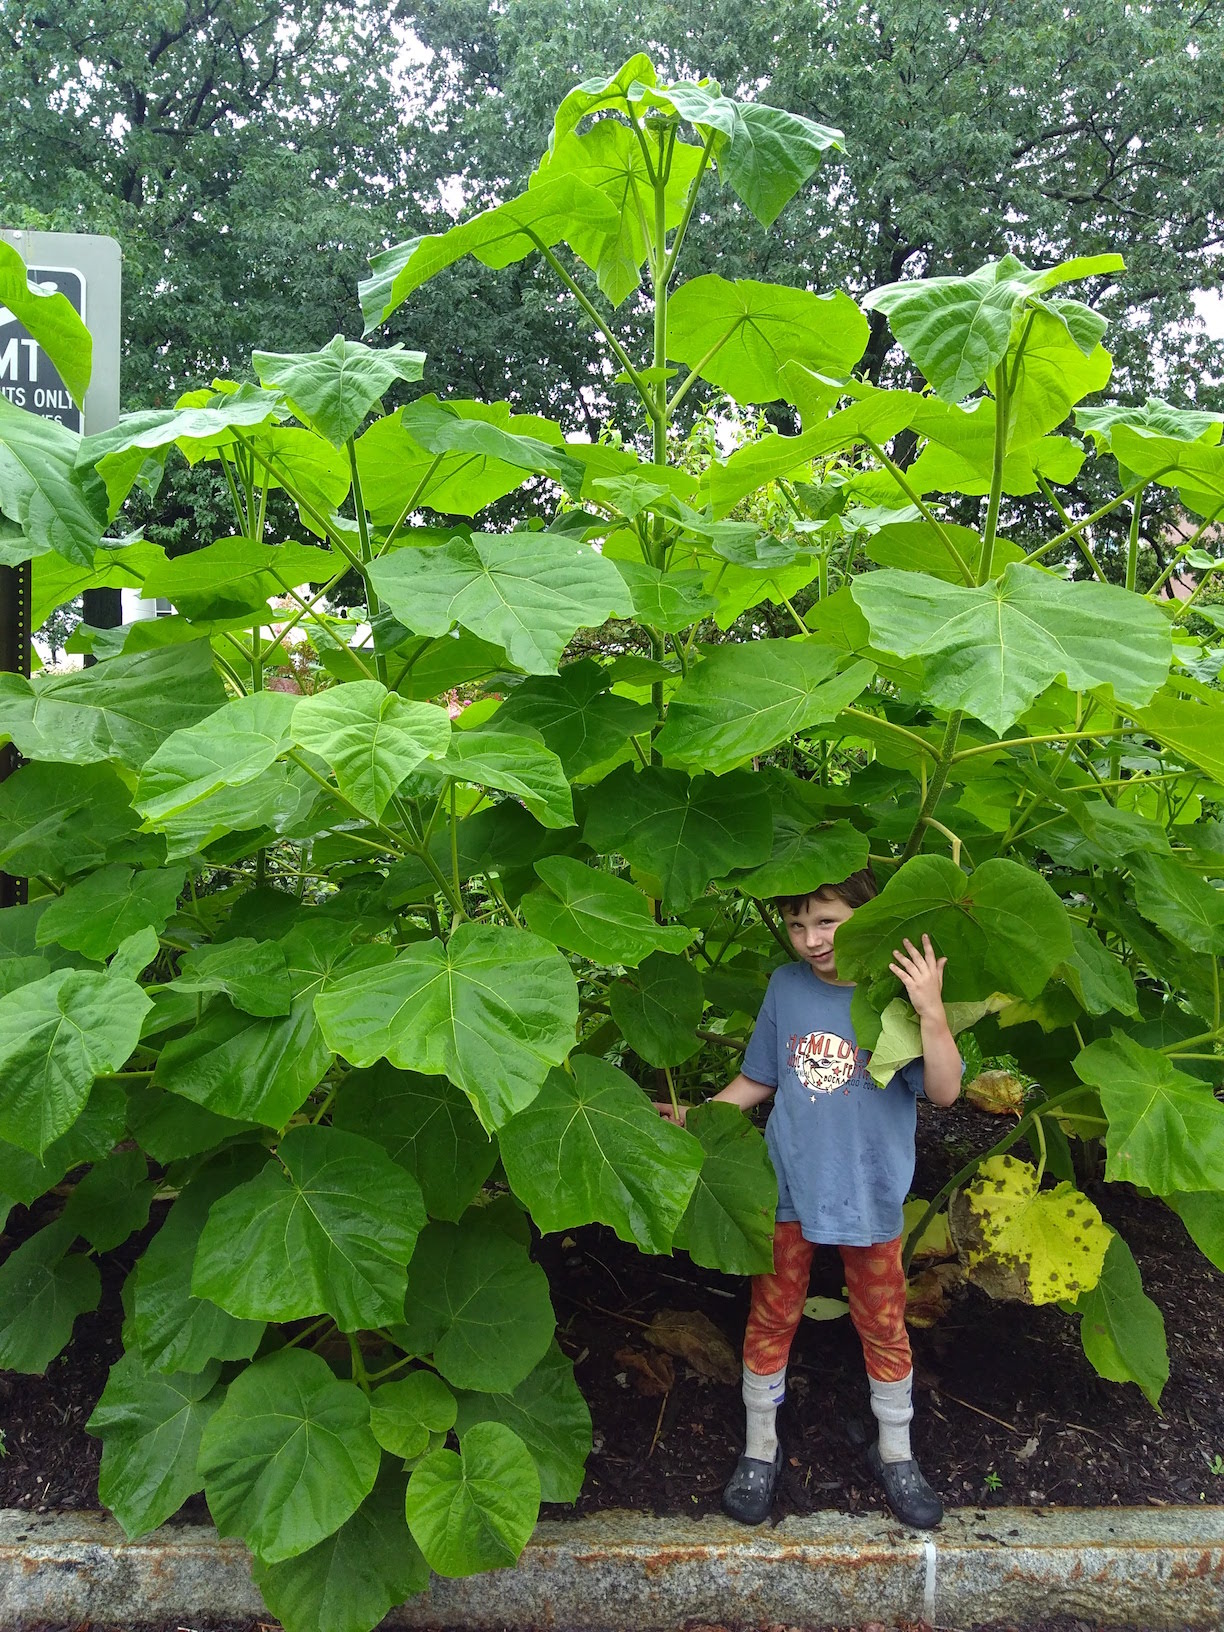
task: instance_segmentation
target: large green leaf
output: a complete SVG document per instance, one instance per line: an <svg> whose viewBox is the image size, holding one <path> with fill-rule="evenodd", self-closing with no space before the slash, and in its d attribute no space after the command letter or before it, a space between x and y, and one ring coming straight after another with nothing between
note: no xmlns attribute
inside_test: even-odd
<svg viewBox="0 0 1224 1632"><path fill-rule="evenodd" d="M56 943L100 962L116 950L122 940L148 926L160 934L174 910L185 879L184 867L142 870L114 864L91 873L50 902L39 922L36 939L39 946Z"/></svg>
<svg viewBox="0 0 1224 1632"><path fill-rule="evenodd" d="M165 558L161 547L141 539L130 542L105 541L94 557L92 568L75 566L56 554L37 556L31 564L31 627L38 629L56 608L67 603L88 588L139 588L150 565Z"/></svg>
<svg viewBox="0 0 1224 1632"><path fill-rule="evenodd" d="M529 475L541 469L561 470L557 450L565 440L559 426L542 416L514 414L511 404L448 399L444 404L429 396L412 405L411 416L404 410L374 423L357 441L356 450L363 500L376 525L388 527L426 506L446 516L471 515L521 486ZM428 450L413 433L431 426L430 441L449 433L456 441L451 450ZM478 423L497 435L486 443L476 433ZM437 411L427 418L425 404L433 403ZM440 423L439 414L450 417L450 426ZM467 430L457 433L455 421L461 421ZM411 531L401 536L412 543Z"/></svg>
<svg viewBox="0 0 1224 1632"><path fill-rule="evenodd" d="M1164 1200L1177 1214L1194 1242L1208 1259L1219 1269L1224 1270L1224 1210L1221 1206L1219 1191L1205 1192L1175 1192L1165 1196Z"/></svg>
<svg viewBox="0 0 1224 1632"><path fill-rule="evenodd" d="M397 1070L383 1061L366 1070L350 1072L332 1112L332 1126L367 1135L385 1149L392 1159L417 1178L429 1216L457 1222L474 1199L497 1160L497 1146L481 1126L466 1096L444 1076L426 1076Z"/></svg>
<svg viewBox="0 0 1224 1632"><path fill-rule="evenodd" d="M1172 857L1148 854L1133 857L1129 864L1133 879L1136 904L1143 915L1173 939L1196 951L1217 955L1224 951L1224 893Z"/></svg>
<svg viewBox="0 0 1224 1632"><path fill-rule="evenodd" d="M522 418L517 422L522 428L512 431L500 416L472 405L440 401L431 394L414 402L400 412L400 425L410 439L436 459L456 455L481 461L485 470L502 465L518 469L520 482L529 474L545 474L576 497L581 491L585 475L585 465L568 455L562 436L549 434L544 440L529 433L528 426L536 423L551 433L555 428L551 421ZM442 508L436 493L431 507Z"/></svg>
<svg viewBox="0 0 1224 1632"><path fill-rule="evenodd" d="M203 1431L221 1402L222 1391L216 1386L221 1366L212 1363L194 1375L182 1372L170 1375L146 1369L138 1354L128 1351L111 1368L107 1383L85 1427L104 1441L98 1487L100 1500L112 1511L130 1539L149 1532L174 1515L186 1499L204 1487L197 1463Z"/></svg>
<svg viewBox="0 0 1224 1632"><path fill-rule="evenodd" d="M559 758L566 776L572 779L616 754L633 734L649 730L657 717L651 708L608 691L613 676L593 659L566 664L557 675L528 678L512 689L489 723L489 730L517 733L516 727L539 733L547 747Z"/></svg>
<svg viewBox="0 0 1224 1632"><path fill-rule="evenodd" d="M484 1127L491 1132L532 1099L551 1066L559 1064L573 1044L578 1011L574 978L561 954L536 935L491 925L464 923L445 945L434 940L410 946L390 965L344 977L316 1000L318 1017L329 1046L357 1066L367 1066L384 1057L399 1068L449 1076L468 1095Z"/></svg>
<svg viewBox="0 0 1224 1632"><path fill-rule="evenodd" d="M185 1186L133 1271L127 1292L131 1317L124 1333L129 1353L138 1352L145 1366L160 1373L200 1372L211 1362L242 1360L253 1355L263 1335L264 1321L239 1319L191 1290L192 1270L199 1239L213 1204L260 1169L266 1156L261 1146L244 1146L226 1152L212 1160Z"/></svg>
<svg viewBox="0 0 1224 1632"><path fill-rule="evenodd" d="M396 1457L416 1458L427 1450L432 1433L445 1433L455 1426L457 1411L455 1395L435 1372L422 1368L394 1381L382 1384L371 1396L371 1427L380 1444Z"/></svg>
<svg viewBox="0 0 1224 1632"><path fill-rule="evenodd" d="M701 1146L705 1156L694 1192L675 1235L675 1245L687 1250L695 1263L731 1274L749 1275L773 1273L773 1239L777 1200L777 1179L763 1139L737 1106L714 1102L689 1110L685 1126Z"/></svg>
<svg viewBox="0 0 1224 1632"><path fill-rule="evenodd" d="M226 699L206 640L154 652L113 658L83 670L28 681L18 675L0 675L0 732L11 737L21 754L29 759L76 763L114 760L131 769L139 769L166 737L211 715Z"/></svg>
<svg viewBox="0 0 1224 1632"><path fill-rule="evenodd" d="M972 1001L1000 991L1031 998L1039 994L1056 967L1072 954L1068 916L1050 886L1034 871L1010 860L989 859L968 876L946 857L918 856L897 869L878 897L864 904L838 929L835 940L839 972L843 979L879 981L906 935L917 945L927 931L938 954L947 957L942 995L949 1001ZM889 998L901 990L894 977L890 977Z"/></svg>
<svg viewBox="0 0 1224 1632"><path fill-rule="evenodd" d="M246 785L264 772L290 744L296 699L280 691L262 691L232 699L201 723L173 732L142 766L134 803L147 819L156 823L193 805L223 787Z"/></svg>
<svg viewBox="0 0 1224 1632"><path fill-rule="evenodd" d="M685 957L655 951L638 968L615 981L608 992L612 1016L628 1043L643 1060L657 1067L676 1066L692 1056L701 1045L694 1029L700 1024L704 1003L701 979L694 965Z"/></svg>
<svg viewBox="0 0 1224 1632"><path fill-rule="evenodd" d="M512 1188L528 1206L537 1225L547 1233L594 1222L610 1225L619 1237L649 1252L668 1252L677 1225L690 1200L702 1161L701 1148L684 1131L662 1120L639 1087L607 1061L580 1054L573 1060L573 1074L554 1069L530 1106L509 1120L498 1133L502 1159Z"/></svg>
<svg viewBox="0 0 1224 1632"><path fill-rule="evenodd" d="M911 485L920 492L961 493L976 496L987 494L992 486L997 417L995 401L990 398L976 398L963 407L927 397L912 415L912 429L926 439L925 448L906 474ZM1062 485L1073 481L1083 464L1084 453L1078 444L1065 437L1033 434L1026 442L1009 434L1002 471L1002 492L1013 496L1037 492L1039 475ZM1040 419L1043 405L1049 414L1049 394L1032 404L1027 418L1034 424ZM1006 557L1021 558L1024 552L1005 548L993 563L996 571ZM970 558L976 567L977 551Z"/></svg>
<svg viewBox="0 0 1224 1632"><path fill-rule="evenodd" d="M77 434L54 421L16 407L0 393L0 510L25 535L21 541L4 540L2 557L10 566L51 551L79 568L91 568L107 521L105 488L96 476L76 468L80 440Z"/></svg>
<svg viewBox="0 0 1224 1632"><path fill-rule="evenodd" d="M444 755L451 735L450 720L444 709L433 704L409 701L389 692L376 681L358 681L314 693L299 700L293 712L291 732L298 745L318 755L335 770L339 791L365 814L380 821L389 800L403 780L423 759Z"/></svg>
<svg viewBox="0 0 1224 1632"><path fill-rule="evenodd" d="M459 1454L442 1448L426 1456L411 1473L406 1498L406 1515L410 1531L432 1569L441 1576L457 1577L514 1564L535 1527L540 1502L540 1480L530 1452L514 1432L499 1422L476 1423L461 1437Z"/></svg>
<svg viewBox="0 0 1224 1632"><path fill-rule="evenodd" d="M591 1414L573 1376L573 1365L554 1341L538 1364L521 1384L510 1393L487 1393L459 1391L457 1428L461 1436L477 1422L501 1422L518 1435L534 1458L539 1477L543 1502L575 1502L580 1492L592 1443Z"/></svg>
<svg viewBox="0 0 1224 1632"><path fill-rule="evenodd" d="M1200 700L1177 697L1166 692L1157 696L1146 709L1129 711L1141 730L1173 753L1180 762L1199 767L1218 781L1224 781L1224 701L1215 693L1209 693Z"/></svg>
<svg viewBox="0 0 1224 1632"><path fill-rule="evenodd" d="M534 188L567 173L574 175L603 194L616 210L616 229L610 232L603 223L587 226L573 222L566 235L573 250L596 274L600 289L615 307L639 286L641 268L648 255L647 226L654 232L656 195L641 144L628 127L614 120L602 120L580 135L570 131L552 146L528 184ZM663 192L665 232L677 226L683 216L686 198L701 165L701 149L678 139L670 145L668 170Z"/></svg>
<svg viewBox="0 0 1224 1632"><path fill-rule="evenodd" d="M38 876L60 886L69 878L112 861L126 860L151 862L164 859L164 842L156 836L139 833L139 818L131 805L131 791L107 764L69 765L35 763L24 765L0 784L0 867L19 877Z"/></svg>
<svg viewBox="0 0 1224 1632"><path fill-rule="evenodd" d="M421 380L425 359L424 353L407 351L400 343L378 351L337 334L329 343L315 352L294 354L252 353L252 365L263 386L282 389L295 416L339 447L358 429L369 411L391 385L399 381L415 382Z"/></svg>
<svg viewBox="0 0 1224 1632"><path fill-rule="evenodd" d="M1073 919L1070 926L1072 937L1072 956L1056 971L1087 1013L1098 1015L1114 1010L1137 1018L1139 1013L1135 981L1125 963L1104 945L1095 932Z"/></svg>
<svg viewBox="0 0 1224 1632"><path fill-rule="evenodd" d="M17 319L48 356L78 405L82 404L90 379L92 359L92 337L80 315L64 293L31 280L20 252L6 241L0 244L0 304Z"/></svg>
<svg viewBox="0 0 1224 1632"><path fill-rule="evenodd" d="M328 1127L298 1126L279 1141L275 1159L249 1182L225 1194L213 1206L199 1240L191 1290L239 1318L285 1321L329 1312L343 1331L374 1328L396 1319L402 1310L406 1267L426 1217L417 1182L370 1139Z"/></svg>
<svg viewBox="0 0 1224 1632"><path fill-rule="evenodd" d="M198 1461L212 1517L221 1535L239 1535L264 1562L274 1562L300 1555L337 1530L357 1509L374 1486L381 1456L370 1429L368 1399L354 1383L337 1380L321 1357L298 1349L283 1349L254 1363L230 1383L223 1403L205 1428Z"/></svg>
<svg viewBox="0 0 1224 1632"><path fill-rule="evenodd" d="M1075 417L1077 428L1088 433L1099 452L1111 450L1113 431L1120 426L1126 426L1185 441L1202 441L1209 445L1218 445L1224 425L1224 415L1198 410L1178 409L1160 398L1149 397L1142 406L1131 404L1110 404L1077 410Z"/></svg>
<svg viewBox="0 0 1224 1632"><path fill-rule="evenodd" d="M625 765L601 782L591 805L584 833L585 841L599 852L620 852L633 864L663 881L663 911L673 913L690 904L714 877L722 877L737 867L746 868L762 865L771 853L772 829L768 804L761 796L761 786L751 774L734 772L719 778L704 776L691 779L679 772L652 767L639 772Z"/></svg>
<svg viewBox="0 0 1224 1632"><path fill-rule="evenodd" d="M512 663L530 673L555 674L563 649L579 628L600 626L609 617L630 615L633 603L615 566L587 546L544 533L476 534L425 548L402 548L375 562L369 572L377 592L405 626L428 635L443 635L458 622L478 636L504 647Z"/></svg>
<svg viewBox="0 0 1224 1632"><path fill-rule="evenodd" d="M1014 324L1031 300L1068 281L1122 270L1124 262L1115 254L1076 258L1044 271L1032 271L1011 254L966 276L908 280L879 287L864 297L863 306L886 314L894 336L942 399L956 403L983 384L1008 351Z"/></svg>
<svg viewBox="0 0 1224 1632"><path fill-rule="evenodd" d="M185 953L180 960L180 973L172 988L175 992L213 995L222 993L229 997L236 1008L254 1016L273 1017L288 1014L292 1003L292 992L284 949L275 941L257 941L249 937L236 936L219 945L206 945Z"/></svg>
<svg viewBox="0 0 1224 1632"><path fill-rule="evenodd" d="M787 390L779 371L784 364L797 362L820 374L838 379L847 376L864 351L869 334L868 323L850 297L841 292L821 297L805 290L746 279L732 282L711 273L689 280L671 296L668 306L668 355L694 368L704 380L723 389L740 403L771 402L784 396Z"/></svg>
<svg viewBox="0 0 1224 1632"><path fill-rule="evenodd" d="M552 829L574 826L572 795L562 764L552 751L536 739L507 732L472 730L455 733L444 757L437 762L436 771L459 780L510 793L519 799L541 825Z"/></svg>
<svg viewBox="0 0 1224 1632"><path fill-rule="evenodd" d="M41 1374L69 1341L77 1315L96 1309L102 1291L97 1267L84 1255L67 1253L74 1235L71 1225L58 1220L39 1231L13 1250L0 1268L0 1368L27 1374Z"/></svg>
<svg viewBox="0 0 1224 1632"><path fill-rule="evenodd" d="M833 649L801 637L790 640L757 640L707 648L699 665L691 668L669 704L666 724L654 744L668 763L692 770L705 769L717 775L799 734L828 724L862 692L874 674L873 666L864 660L853 663L844 673L837 674L838 656Z"/></svg>
<svg viewBox="0 0 1224 1632"><path fill-rule="evenodd" d="M1121 467L1128 484L1138 479L1155 482L1164 487L1176 488L1183 504L1202 515L1213 518L1224 506L1224 449L1201 441L1187 441L1177 436L1159 435L1127 425L1118 425L1112 434L1111 448Z"/></svg>
<svg viewBox="0 0 1224 1632"><path fill-rule="evenodd" d="M812 461L868 440L882 445L908 424L921 397L905 391L884 392L870 391L857 401L794 436L768 435L739 449L723 463L714 462L706 473L705 484L715 517L727 516L743 498L767 483L799 474Z"/></svg>
<svg viewBox="0 0 1224 1632"><path fill-rule="evenodd" d="M38 1156L73 1123L82 1110L96 1075L120 1070L137 1045L150 1000L135 981L83 970L59 969L0 998L0 1137Z"/></svg>
<svg viewBox="0 0 1224 1632"><path fill-rule="evenodd" d="M616 208L599 191L574 176L562 175L442 233L412 239L370 257L372 275L358 285L366 333L384 321L414 290L468 253L488 267L501 268L525 258L542 245L552 247L576 227L586 232L617 231Z"/></svg>
<svg viewBox="0 0 1224 1632"><path fill-rule="evenodd" d="M759 898L810 893L825 884L838 883L868 864L869 838L845 820L816 826L812 815L777 802L773 806L773 850L768 861L754 869L732 873L726 882L746 895Z"/></svg>
<svg viewBox="0 0 1224 1632"><path fill-rule="evenodd" d="M61 1218L98 1253L111 1252L147 1224L156 1184L149 1180L147 1159L140 1150L125 1149L114 1152L95 1164L76 1184L66 1202Z"/></svg>
<svg viewBox="0 0 1224 1632"><path fill-rule="evenodd" d="M168 599L188 618L216 618L249 613L254 621L270 622L265 606L268 597L283 595L286 589L305 583L324 583L332 578L343 561L328 550L303 543L265 544L251 538L237 537L219 540L202 549L156 564L145 576L144 596Z"/></svg>
<svg viewBox="0 0 1224 1632"><path fill-rule="evenodd" d="M1172 653L1168 622L1154 605L1117 586L1092 582L1068 582L1031 567L1011 563L1000 579L975 588L944 583L923 574L885 570L858 576L851 591L870 624L872 644L902 657L922 657L930 700L942 708L965 710L1001 735L1051 683L1061 678L1074 691L1109 684L1121 700L1142 706L1149 703L1167 675Z"/></svg>
<svg viewBox="0 0 1224 1632"><path fill-rule="evenodd" d="M288 832L295 824L305 821L320 800L320 786L306 767L278 760L251 780L235 787L223 786L186 807L161 818L158 823L170 860L196 855L215 842L248 833L265 834L264 843L276 835Z"/></svg>
<svg viewBox="0 0 1224 1632"><path fill-rule="evenodd" d="M678 633L717 609L719 601L704 588L706 574L693 570L663 572L644 563L614 558L619 572L629 587L635 615L639 621L664 633Z"/></svg>
<svg viewBox="0 0 1224 1632"><path fill-rule="evenodd" d="M1164 1056L1115 1030L1109 1038L1090 1043L1072 1062L1077 1076L1100 1091L1102 1107L1108 1121L1106 1179L1137 1183L1161 1195L1184 1191L1224 1190L1224 1106L1214 1096L1209 1086L1180 1070Z"/></svg>
<svg viewBox="0 0 1224 1632"><path fill-rule="evenodd" d="M267 1607L288 1632L369 1632L391 1610L429 1586L429 1567L408 1530L404 1511L405 1493L403 1476L383 1469L371 1494L338 1530L302 1554L273 1564L256 1558L251 1572Z"/></svg>
<svg viewBox="0 0 1224 1632"><path fill-rule="evenodd" d="M1139 1269L1128 1246L1120 1235L1114 1234L1107 1250L1101 1276L1096 1286L1080 1295L1075 1306L1081 1317L1080 1334L1085 1354L1099 1375L1113 1382L1135 1382L1155 1408L1170 1374L1163 1315L1143 1290Z"/></svg>
<svg viewBox="0 0 1224 1632"><path fill-rule="evenodd" d="M522 898L522 910L532 931L548 940L597 962L635 966L652 951L683 952L696 932L681 925L657 924L646 898L638 888L570 856L550 856L537 861L534 869L548 890L532 890Z"/></svg>
<svg viewBox="0 0 1224 1632"><path fill-rule="evenodd" d="M531 1261L523 1247L477 1209L459 1223L431 1222L421 1234L409 1271L404 1325L394 1329L395 1340L410 1353L432 1356L435 1367L454 1387L486 1392L508 1392L518 1387L542 1358L552 1340L555 1322L544 1271Z"/></svg>
<svg viewBox="0 0 1224 1632"><path fill-rule="evenodd" d="M125 1131L125 1098L121 1085L115 1081L96 1084L84 1109L66 1132L45 1149L41 1159L9 1143L0 1142L0 1194L12 1202L27 1206L53 1188L69 1170L84 1163L97 1161L111 1151Z"/></svg>

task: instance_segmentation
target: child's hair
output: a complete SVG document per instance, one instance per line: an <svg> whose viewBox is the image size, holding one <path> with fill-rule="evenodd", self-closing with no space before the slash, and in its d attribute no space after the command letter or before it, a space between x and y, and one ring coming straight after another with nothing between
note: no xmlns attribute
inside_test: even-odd
<svg viewBox="0 0 1224 1632"><path fill-rule="evenodd" d="M838 883L827 883L814 890L798 895L780 895L774 898L775 907L784 915L796 915L813 898L838 898L855 910L879 894L879 887L872 869L869 864Z"/></svg>

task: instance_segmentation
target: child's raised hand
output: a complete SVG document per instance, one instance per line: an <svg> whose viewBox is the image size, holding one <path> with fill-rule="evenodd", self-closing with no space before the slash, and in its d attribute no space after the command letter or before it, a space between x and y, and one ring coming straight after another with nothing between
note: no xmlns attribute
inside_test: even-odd
<svg viewBox="0 0 1224 1632"><path fill-rule="evenodd" d="M654 1107L662 1118L681 1127L685 1125L688 1106L680 1105L679 1114L670 1102L653 1101Z"/></svg>
<svg viewBox="0 0 1224 1632"><path fill-rule="evenodd" d="M947 959L943 957L936 958L929 935L923 933L921 953L907 937L903 941L905 952L894 950L889 968L905 985L912 1007L920 1018L942 1016L942 978Z"/></svg>

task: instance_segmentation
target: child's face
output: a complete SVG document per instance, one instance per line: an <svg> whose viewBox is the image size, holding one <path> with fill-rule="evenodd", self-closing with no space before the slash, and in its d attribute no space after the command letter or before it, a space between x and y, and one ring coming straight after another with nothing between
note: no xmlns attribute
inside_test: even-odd
<svg viewBox="0 0 1224 1632"><path fill-rule="evenodd" d="M798 912L784 914L784 921L792 946L797 954L823 979L836 982L837 974L833 946L835 932L853 913L854 909L838 896L813 895L808 898Z"/></svg>

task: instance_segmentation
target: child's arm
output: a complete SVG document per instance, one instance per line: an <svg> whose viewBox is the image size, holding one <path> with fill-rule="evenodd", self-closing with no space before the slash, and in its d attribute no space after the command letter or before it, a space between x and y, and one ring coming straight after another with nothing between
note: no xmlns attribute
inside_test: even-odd
<svg viewBox="0 0 1224 1632"><path fill-rule="evenodd" d="M905 954L895 950L889 968L905 985L912 1006L920 1021L924 1066L924 1092L929 1101L940 1107L950 1106L958 1098L961 1088L962 1062L946 1018L942 1000L942 981L946 958L936 958L929 935L923 933L921 953L908 938L904 940Z"/></svg>
<svg viewBox="0 0 1224 1632"><path fill-rule="evenodd" d="M746 1112L768 1099L775 1091L774 1087L759 1083L740 1073L723 1089L711 1098L716 1101L726 1101L734 1104ZM681 1105L678 1119L670 1103L656 1101L655 1105L660 1114L666 1119L684 1126L688 1107Z"/></svg>

